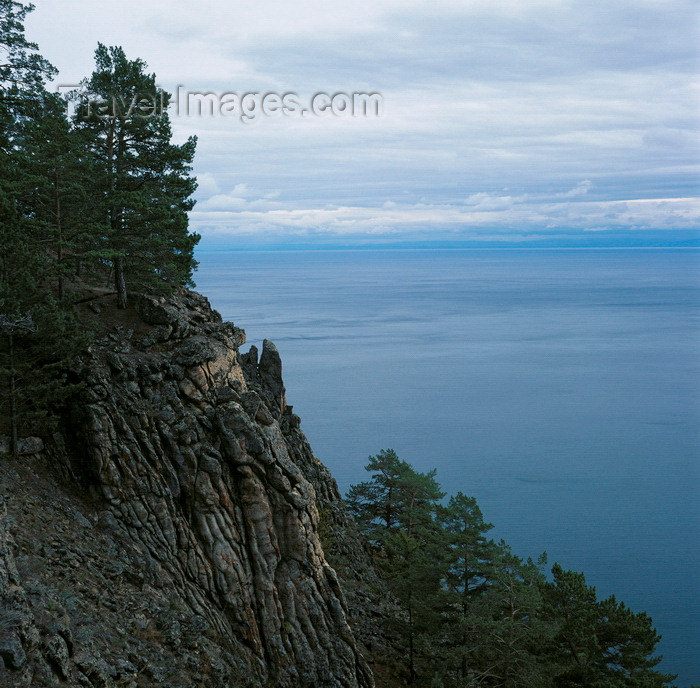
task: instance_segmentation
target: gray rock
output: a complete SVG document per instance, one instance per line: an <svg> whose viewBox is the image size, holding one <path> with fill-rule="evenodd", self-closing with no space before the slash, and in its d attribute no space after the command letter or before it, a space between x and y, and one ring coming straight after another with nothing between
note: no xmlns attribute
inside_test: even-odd
<svg viewBox="0 0 700 688"><path fill-rule="evenodd" d="M65 510L55 537L43 544L42 552L54 551L47 566L60 568L61 591L38 591L33 597L43 617L67 617L50 630L42 619L43 654L55 679L93 687L136 681L138 685L194 686L248 686L372 688L373 678L351 628L341 583L326 559L318 530L320 501L342 511L335 481L314 457L285 398L281 358L274 344L266 339L259 361L255 346L242 356L236 348L244 342L244 332L221 320L202 296L184 291L173 299L138 295L131 301L145 324L137 328L140 344L123 329L106 342L95 342L82 371L86 388L72 410L71 433L60 437L61 464L91 488L90 503L99 515L95 529L84 516L86 505ZM5 636L3 662L14 668L36 662L26 646ZM0 594L12 589L0 546ZM365 554L351 537L344 547L358 563Z"/></svg>
<svg viewBox="0 0 700 688"><path fill-rule="evenodd" d="M77 512L74 515L75 521L83 528L90 529L93 527L92 523L81 514Z"/></svg>
<svg viewBox="0 0 700 688"><path fill-rule="evenodd" d="M28 437L24 438L19 438L17 445L17 456L23 456L37 454L44 450L44 443L42 439L38 437ZM11 450L10 445L10 438L0 434L0 455L9 455Z"/></svg>
<svg viewBox="0 0 700 688"><path fill-rule="evenodd" d="M5 630L0 629L0 657L4 662L6 667L13 670L18 670L23 667L27 659L26 654L16 633L12 633Z"/></svg>
<svg viewBox="0 0 700 688"><path fill-rule="evenodd" d="M69 652L67 644L63 637L59 635L52 635L44 642L44 653L46 658L53 667L61 679L66 680L69 678L71 670Z"/></svg>

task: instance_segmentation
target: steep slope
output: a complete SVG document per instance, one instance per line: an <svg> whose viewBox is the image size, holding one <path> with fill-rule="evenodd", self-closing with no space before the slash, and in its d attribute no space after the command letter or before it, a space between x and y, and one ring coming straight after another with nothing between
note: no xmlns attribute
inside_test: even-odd
<svg viewBox="0 0 700 688"><path fill-rule="evenodd" d="M116 311L107 296L84 305L99 335L75 375L85 385L59 433L46 442L28 441L21 461L0 458L0 495L6 497L0 520L0 686L54 685L203 686L247 685L367 687L375 684L348 622L348 607L336 573L327 562L319 536L319 506L336 534L348 525L334 480L312 453L285 398L279 353L267 340L259 358L255 348L241 355L245 332L222 320L201 295L184 291L172 298L135 297L130 311ZM333 536L333 548L362 560L361 547ZM65 490L49 478L57 466L68 481ZM355 561L352 575L369 580L374 575ZM370 642L374 628L369 621L359 632Z"/></svg>

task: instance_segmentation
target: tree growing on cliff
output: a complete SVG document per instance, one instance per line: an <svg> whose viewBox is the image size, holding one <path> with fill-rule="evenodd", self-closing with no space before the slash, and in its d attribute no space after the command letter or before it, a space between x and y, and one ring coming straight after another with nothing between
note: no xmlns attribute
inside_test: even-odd
<svg viewBox="0 0 700 688"><path fill-rule="evenodd" d="M391 620L389 624L403 639L406 645L408 682L415 683L421 668L431 661L430 638L439 623L445 592L442 582L446 573L441 563L446 561L447 546L437 516L440 500L445 496L435 478L435 471L420 473L398 457L394 450L387 449L370 458L365 470L373 473L372 479L351 487L347 497L347 503L358 521L362 530L377 550L376 562L392 592L403 605L404 613Z"/></svg>
<svg viewBox="0 0 700 688"><path fill-rule="evenodd" d="M483 535L493 528L492 524L485 522L480 508L475 498L466 496L461 491L449 498L448 505L439 513L441 526L449 536L450 546L449 568L446 585L460 597L462 607L466 611L470 600L486 589L489 581L489 569L493 555L493 543Z"/></svg>
<svg viewBox="0 0 700 688"><path fill-rule="evenodd" d="M424 474L417 473L408 463L400 459L393 449L386 449L369 458L365 470L373 474L370 480L351 486L346 498L348 506L369 539L378 547L382 547L388 536L400 529L411 530L414 523L433 513L430 509L444 496L434 478L435 472Z"/></svg>
<svg viewBox="0 0 700 688"><path fill-rule="evenodd" d="M471 644L473 637L472 603L485 592L493 581L493 562L498 550L495 544L483 535L494 526L484 521L483 515L475 499L458 491L439 512L439 520L448 544L445 586L450 595L450 608L446 615L445 640L447 663L453 665L455 673L465 682L470 672L469 658L473 648Z"/></svg>
<svg viewBox="0 0 700 688"><path fill-rule="evenodd" d="M14 279L18 273L31 269L33 260L39 261L41 252L30 234L27 224L28 215L21 202L23 187L24 168L21 159L23 134L31 123L31 113L46 94L43 82L56 71L51 64L38 54L36 45L25 38L23 23L27 14L34 7L9 0L0 0L0 226L2 233L2 252L0 256L0 301L8 298L8 290L17 289L25 290L36 282Z"/></svg>
<svg viewBox="0 0 700 688"><path fill-rule="evenodd" d="M155 76L146 72L146 64L140 59L128 60L122 48L99 45L95 53L96 70L84 81L74 122L97 169L92 190L93 197L101 213L99 258L111 269L119 308L126 308L129 288L157 291L176 285L189 285L196 265L192 252L200 236L188 232L187 212L195 205L192 196L197 182L190 175L196 142L192 136L182 145L171 144L172 132L167 110L171 96L157 86Z"/></svg>
<svg viewBox="0 0 700 688"><path fill-rule="evenodd" d="M622 688L637 686L645 688L660 688L671 685L676 676L659 672L655 668L662 658L653 654L660 637L652 625L652 619L645 613L635 613L613 596L601 601L597 600L595 588L587 585L584 574L565 570L559 564L552 568L553 581L542 585L545 618L554 631L551 641L545 647L544 659L554 670L553 685L557 688L573 688L579 686Z"/></svg>
<svg viewBox="0 0 700 688"><path fill-rule="evenodd" d="M27 240L35 243L43 255L45 272L42 278L42 286L61 300L66 298L69 282L78 275L83 267L93 262L101 244L98 224L90 189L95 169L77 134L72 128L65 114L65 101L57 94L47 94L28 106L31 120L22 127L15 155L20 208L24 217Z"/></svg>
<svg viewBox="0 0 700 688"><path fill-rule="evenodd" d="M23 104L29 99L43 92L45 80L55 73L56 69L38 53L38 46L26 38L24 30L24 22L27 14L35 8L32 4L24 5L14 0L0 0L0 124L0 146L6 147L14 128L14 124L21 115Z"/></svg>
<svg viewBox="0 0 700 688"><path fill-rule="evenodd" d="M498 686L502 688L544 688L550 685L547 664L541 661L540 646L549 635L549 629L542 616L542 599L540 586L544 581L542 570L545 560L544 554L537 562L523 560L514 554L505 542L493 543L490 560L484 568L488 583L450 621L448 638L452 640L448 657L452 655L459 670L456 674L470 686Z"/></svg>
<svg viewBox="0 0 700 688"><path fill-rule="evenodd" d="M374 554L375 563L402 609L388 624L405 643L407 660L406 677L414 685L447 688L666 688L676 677L656 671L660 658L653 656L659 637L646 613L635 613L612 597L598 602L594 589L586 585L584 576L554 565L551 583L544 576L545 553L536 561L520 559L503 540L497 543L484 537L492 524L486 523L476 501L458 492L446 505L441 504L443 494L433 472L419 473L389 449L371 457L366 468L373 478L350 488L346 500Z"/></svg>
<svg viewBox="0 0 700 688"><path fill-rule="evenodd" d="M34 7L9 0L0 0L0 242L0 403L0 419L9 431L13 453L20 432L48 432L55 421L54 408L75 388L65 383L65 371L69 361L88 341L64 307L48 294L49 273L56 264L56 237L47 235L36 195L37 189L50 183L43 157L49 143L42 128L58 109L56 120L67 126L57 100L44 89L44 81L56 71L37 51L37 46L25 38L23 24L26 14Z"/></svg>

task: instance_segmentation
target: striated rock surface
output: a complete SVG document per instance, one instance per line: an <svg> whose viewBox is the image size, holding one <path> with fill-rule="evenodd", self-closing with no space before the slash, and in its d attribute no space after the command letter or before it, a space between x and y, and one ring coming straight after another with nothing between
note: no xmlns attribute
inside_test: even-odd
<svg viewBox="0 0 700 688"><path fill-rule="evenodd" d="M285 397L280 356L271 342L241 355L245 332L222 320L201 295L184 291L175 298L137 297L129 314L101 306L102 331L74 375L85 383L79 399L72 404L62 432L42 441L28 441L21 466L0 462L0 635L0 685L5 686L302 686L368 688L375 684L360 646L381 644L372 621L362 610L378 585L358 543L343 539L351 527L331 476L314 456ZM328 564L319 533L325 530L328 547L344 557L347 574L355 578L350 609L335 570ZM47 466L59 467L67 486L63 492L47 478Z"/></svg>

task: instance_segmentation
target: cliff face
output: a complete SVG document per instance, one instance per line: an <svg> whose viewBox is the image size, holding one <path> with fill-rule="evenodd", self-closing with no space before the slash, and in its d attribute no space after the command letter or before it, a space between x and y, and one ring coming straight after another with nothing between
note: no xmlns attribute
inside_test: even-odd
<svg viewBox="0 0 700 688"><path fill-rule="evenodd" d="M319 508L337 524L345 519L334 480L313 455L286 400L279 353L267 340L261 352L239 353L246 334L221 318L198 293L184 292L176 298L134 297L131 312L120 312L96 300L90 304L103 328L75 375L86 384L61 430L42 447L30 442L21 462L0 458L5 507L0 506L0 685L242 686L247 685L369 687L374 682L348 622L348 608L336 574L326 560L319 536ZM45 466L59 466L68 486L63 492L47 476Z"/></svg>

